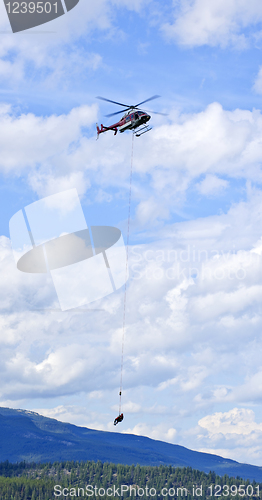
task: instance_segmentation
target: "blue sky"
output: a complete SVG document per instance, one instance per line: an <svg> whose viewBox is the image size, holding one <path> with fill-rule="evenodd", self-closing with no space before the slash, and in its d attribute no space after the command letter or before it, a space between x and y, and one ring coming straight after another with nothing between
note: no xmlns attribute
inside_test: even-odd
<svg viewBox="0 0 262 500"><path fill-rule="evenodd" d="M259 0L178 0L174 1L140 0L81 0L71 12L37 30L12 34L4 7L0 4L0 151L0 239L1 405L32 410L51 417L92 428L140 434L246 462L260 465L262 458L262 368L261 361L262 225L262 121L261 110L262 88L262 7ZM127 290L127 322L123 384L124 422L115 429L112 423L118 411L118 394L123 312L123 289L90 305L91 311L61 311L50 276L25 274L16 270L9 234L9 219L20 209L41 198L73 188L77 189L88 225L111 225L121 228L126 238L132 133L114 135L108 132L96 140L96 122L108 125L111 121L103 115L119 110L115 106L96 99L97 94L121 102L134 104L156 94L162 97L147 104L146 109L162 112L169 116L152 115L150 132L134 140L133 180L130 235L130 277Z"/></svg>

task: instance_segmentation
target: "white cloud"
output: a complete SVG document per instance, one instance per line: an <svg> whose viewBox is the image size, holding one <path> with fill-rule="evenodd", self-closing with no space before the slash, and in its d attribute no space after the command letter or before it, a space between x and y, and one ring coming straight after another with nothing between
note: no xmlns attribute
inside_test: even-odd
<svg viewBox="0 0 262 500"><path fill-rule="evenodd" d="M262 92L262 67L260 67L259 71L254 83L253 89L259 94L261 94Z"/></svg>
<svg viewBox="0 0 262 500"><path fill-rule="evenodd" d="M199 427L192 432L198 432L198 440L205 444L197 450L202 452L218 454L224 457L230 458L245 463L250 463L260 465L261 461L262 427L262 423L257 423L255 419L255 414L253 410L246 408L234 408L226 412L217 412L200 419L198 423Z"/></svg>
<svg viewBox="0 0 262 500"><path fill-rule="evenodd" d="M156 219L164 219L168 218L169 213L167 209L164 205L160 206L158 202L152 197L140 202L137 208L137 218L140 224L145 225L149 225L153 223L154 224Z"/></svg>
<svg viewBox="0 0 262 500"><path fill-rule="evenodd" d="M203 437L184 442L183 428L207 413L213 405L221 410L225 404L235 406L261 399L260 353L261 349L261 234L262 210L261 191L250 184L261 179L260 164L262 157L261 141L262 123L260 111L226 111L216 102L201 113L187 114L175 118L168 128L160 125L141 141L135 141L133 203L138 205L135 232L159 215L166 217L179 197L180 203L192 181L199 183L199 177L205 175L207 180L199 195L215 192L225 174L228 180L241 177L247 180L246 201L237 202L225 213L153 228L150 242L130 249L129 259L131 279L128 285L124 368L125 402L127 414L122 429L186 445L192 448L207 448L208 429L201 428ZM49 415L91 427L112 430L117 406L122 330L122 290L93 305L102 311L60 313L52 283L47 277L20 273L15 269L9 240L1 237L0 245L1 345L4 361L1 366L1 397L4 401L30 398L31 403L40 397L49 402ZM65 115L42 118L31 114L17 116L6 106L1 109L0 128L4 134L7 127L10 135L0 138L2 170L7 174L26 174L35 191L41 196L75 186L83 191L99 183L97 202L110 202L111 189L128 193L131 139L128 134L114 136L107 133L97 141L84 135L80 128L93 126L96 109L82 106ZM212 442L212 449L227 449L223 442ZM73 405L84 407L74 418ZM18 143L17 150L6 145L7 140ZM140 182L146 172L149 184ZM253 461L255 451L250 444L250 456ZM141 421L140 415L147 418L146 428ZM106 415L99 416L98 407ZM159 427L159 418L166 420ZM85 408L90 412L84 418ZM28 166L28 149L31 153Z"/></svg>
<svg viewBox="0 0 262 500"><path fill-rule="evenodd" d="M141 413L142 409L141 405L131 401L126 401L124 405L123 411L126 413L130 414L134 414ZM114 404L113 408L116 413L118 410L118 406Z"/></svg>
<svg viewBox="0 0 262 500"><path fill-rule="evenodd" d="M2 82L8 82L8 87L17 89L20 84L26 80L28 86L36 81L39 87L60 85L66 86L68 79L76 79L85 72L94 71L102 64L102 57L97 53L89 52L76 45L76 40L87 31L89 34L93 29L107 30L111 27L110 16L110 6L106 0L99 0L95 2L81 2L67 14L56 19L43 26L40 34L31 33L34 29L16 35L12 33L3 1L0 5L0 27L5 33L1 44L0 55L0 78Z"/></svg>
<svg viewBox="0 0 262 500"><path fill-rule="evenodd" d="M262 433L262 423L258 424L255 421L255 415L253 411L249 409L239 408L235 408L225 413L219 412L212 415L209 415L199 420L198 425L206 429L211 437L217 434L231 435L232 434L248 435L255 431Z"/></svg>
<svg viewBox="0 0 262 500"><path fill-rule="evenodd" d="M205 196L217 196L219 195L229 186L229 182L214 175L208 174L200 183L196 184L196 187L200 194L201 194Z"/></svg>
<svg viewBox="0 0 262 500"><path fill-rule="evenodd" d="M36 172L30 175L30 184L33 190L41 197L47 196L68 190L74 187L76 188L78 193L80 196L84 195L90 186L90 182L84 176L84 172L70 172L66 175L61 174L55 178L53 176L43 172Z"/></svg>
<svg viewBox="0 0 262 500"><path fill-rule="evenodd" d="M139 260L143 273L139 279L131 279L128 290L127 326L125 340L124 384L123 403L125 418L120 430L180 444L196 449L227 450L225 456L243 457L245 445L250 462L259 460L252 440L243 442L237 449L233 429L237 428L237 436L241 435L241 428L246 429L244 436L252 436L252 432L260 433L260 424L252 423L252 413L223 413L209 419L199 419L199 412L206 412L210 405L239 404L248 395L253 402L261 389L261 375L256 367L260 361L261 341L260 295L261 257L250 251L261 243L260 237L256 240L257 219L253 220L254 227L249 240L250 250L241 250L241 234L235 238L236 250L222 253L221 248L227 248L236 222L243 208L240 204L228 213L215 218L220 230L210 231L214 226L214 217L174 225L170 239L137 247L135 252L130 251L130 267ZM95 306L105 311L85 313L70 312L66 313L36 310L57 307L55 295L41 276L29 276L15 270L8 238L1 238L0 269L2 278L0 292L7 302L2 302L1 321L4 329L1 341L4 362L1 366L1 399L14 401L23 398L31 398L31 408L48 416L97 429L113 430L113 422L118 410L117 405L122 329L122 310L121 293L110 296ZM197 265L198 251L204 243L206 250L201 256L213 272L197 279L174 276L171 280L165 273L152 275L152 269L165 271L178 262L186 269ZM229 279L226 274L220 280L214 275L218 265L223 270L231 269L232 274L241 265L246 271L245 280ZM199 421L198 433L187 439L182 428L191 420L193 414ZM260 213L260 199L256 196L244 206L248 213ZM49 409L37 408L33 402L41 396L49 401ZM216 437L218 424L226 435L228 445ZM193 241L195 246L195 256L186 246ZM53 398L60 399L52 411ZM216 254L210 253L218 244ZM180 230L179 245L176 238ZM227 383L220 382L223 375Z"/></svg>
<svg viewBox="0 0 262 500"><path fill-rule="evenodd" d="M89 185L89 181L79 169L77 162L72 159L71 168L68 168L68 159L73 157L80 145L82 134L82 127L88 127L95 121L97 108L93 106L84 106L74 109L67 115L44 117L38 117L30 113L16 116L9 107L3 105L0 120L1 142L2 153L0 161L0 170L5 173L20 175L26 172L29 177L29 184L41 196L46 196L69 188L76 187L80 195L84 194Z"/></svg>
<svg viewBox="0 0 262 500"><path fill-rule="evenodd" d="M168 213L179 211L185 202L185 193L194 181L198 181L197 188L204 194L216 195L222 189L229 188L231 179L248 179L253 182L261 182L262 177L261 172L262 150L261 144L262 120L260 112L256 110L250 111L243 110L225 111L219 103L212 103L204 111L193 114L184 114L177 118L171 124L156 126L142 142L135 142L135 161L134 168L142 177L146 172L150 177L148 189L144 186L136 193L143 198L137 208L137 224L144 224L156 219L168 218ZM206 180L199 183L199 177L206 175Z"/></svg>
<svg viewBox="0 0 262 500"><path fill-rule="evenodd" d="M113 422L107 422L105 419L105 414L101 414L96 411L89 411L86 407L79 405L80 406L70 405L60 405L50 409L44 408L38 408L34 409L34 411L44 416L49 418L53 418L62 422L77 425L84 426L88 428L105 431L108 430L113 430Z"/></svg>
<svg viewBox="0 0 262 500"><path fill-rule="evenodd" d="M123 8L124 7L138 12L142 10L141 9L151 3L151 0L111 0L113 5L117 6L119 9L119 7Z"/></svg>
<svg viewBox="0 0 262 500"><path fill-rule="evenodd" d="M253 372L246 375L244 383L240 384L236 387L232 388L232 390L228 393L227 398L230 401L240 401L244 403L256 402L260 402L262 398L262 371L258 362L252 371ZM253 358L255 360L255 354Z"/></svg>
<svg viewBox="0 0 262 500"><path fill-rule="evenodd" d="M161 125L153 129L149 136L135 142L134 172L143 179L145 172L149 177L149 185L133 182L133 200L137 202L137 214L136 223L140 225L154 225L157 220L169 219L170 212L180 209L185 200L186 191L194 179L197 183L196 187L201 195L216 196L229 187L230 179L244 178L254 182L260 182L262 178L261 170L262 152L261 138L262 128L261 112L241 110L226 111L217 103L213 103L200 113L182 115L169 125ZM16 174L29 172L29 181L34 190L41 196L69 187L76 187L83 193L94 181L100 185L100 192L96 201L109 186L128 190L129 168L123 169L123 165L129 165L131 152L130 135L116 136L106 134L98 141L94 141L97 106L74 108L66 115L44 117L27 114L17 115L7 106L2 107L0 119L0 144L2 153L0 163L1 170L6 173L13 171ZM82 131L83 126L92 130L94 136L87 138ZM199 183L199 175L206 177Z"/></svg>
<svg viewBox="0 0 262 500"><path fill-rule="evenodd" d="M157 440L174 443L175 437L177 432L175 428L171 428L173 427L167 429L165 424L159 424L153 428L147 425L147 424L140 423L138 424L132 428L128 428L125 432L126 433L150 437L151 438Z"/></svg>
<svg viewBox="0 0 262 500"><path fill-rule="evenodd" d="M0 29L4 31L4 38L1 43L0 54L0 81L8 84L8 88L16 88L23 83L34 86L37 82L37 93L40 89L60 88L67 88L68 83L74 84L78 79L88 81L88 75L99 69L104 63L101 55L91 50L82 43L82 36L87 40L97 31L104 37L114 38L116 34L119 38L120 33L116 18L115 11L123 8L140 13L150 0L121 1L117 0L99 0L95 1L81 0L73 10L42 26L40 34L34 33L35 29L27 30L17 35L12 34L4 3L0 3Z"/></svg>
<svg viewBox="0 0 262 500"><path fill-rule="evenodd" d="M259 0L218 0L214 1L206 0L181 0L175 3L173 23L165 23L162 27L162 29L168 39L173 40L185 46L197 46L206 45L226 47L229 44L241 49L247 47L249 41L245 31L249 26L256 26L262 21L262 8Z"/></svg>
<svg viewBox="0 0 262 500"><path fill-rule="evenodd" d="M16 271L8 238L0 238L0 338L2 361L0 368L2 404L31 408L50 417L97 429L130 432L222 454L246 461L261 463L261 418L259 406L262 396L261 351L261 288L262 272L261 249L262 205L261 199L262 119L260 110L235 109L228 111L215 101L200 112L179 114L176 109L167 117L154 117L154 130L134 142L132 209L136 214L131 223L132 241L150 241L140 246L138 262L130 247L131 278L127 290L126 331L124 348L123 397L124 422L115 429L113 423L118 407L123 310L123 290L94 304L86 311L61 312L51 280L46 276L30 275ZM126 219L131 155L131 134L101 134L99 141L95 140L96 106L80 106L61 114L41 116L42 112L21 114L7 105L0 105L0 170L6 177L21 177L41 197L75 187L86 203L106 204L106 219L114 202L116 218ZM41 111L48 88L48 101L57 106L66 97L67 110L72 102L89 101L94 72L102 69L108 86L116 75L108 65L108 38L114 45L115 58L120 62L118 50L122 40L129 35L118 29L118 14L123 18L129 9L135 20L150 7L149 29L134 44L143 55L148 48L148 60L150 64L152 30L167 13L169 7L162 2L159 17L157 11L158 3L145 0L80 0L79 5L69 13L45 27L54 34L42 35L24 34L2 36L0 51L0 79L9 89L33 95ZM257 36L249 30L262 20L262 7L258 0L195 0L181 1L173 2L175 18L163 27L167 38L187 47L200 45L245 47ZM188 192L198 199L228 195L228 207L220 214L163 226L173 213L182 214ZM243 201L232 201L230 189L235 180L242 180ZM1 30L10 29L2 1L0 5ZM254 88L260 94L262 86L260 69ZM227 410L243 404L251 405L254 410ZM128 89L130 74L125 74L121 87ZM79 83L86 86L82 95L78 95ZM99 52L105 43L105 53ZM118 63L117 72L124 68Z"/></svg>

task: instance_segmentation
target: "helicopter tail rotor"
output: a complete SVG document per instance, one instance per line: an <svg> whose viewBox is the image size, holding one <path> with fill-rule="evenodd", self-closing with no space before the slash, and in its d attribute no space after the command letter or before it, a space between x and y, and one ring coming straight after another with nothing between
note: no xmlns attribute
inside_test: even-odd
<svg viewBox="0 0 262 500"><path fill-rule="evenodd" d="M99 137L99 135L102 131L102 124L101 127L101 131L99 128L98 123L96 123L97 135L97 141Z"/></svg>

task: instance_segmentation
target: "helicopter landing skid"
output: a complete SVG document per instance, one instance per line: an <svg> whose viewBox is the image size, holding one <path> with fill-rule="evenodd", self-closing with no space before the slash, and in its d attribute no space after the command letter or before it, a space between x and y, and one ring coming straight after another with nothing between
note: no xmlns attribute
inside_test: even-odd
<svg viewBox="0 0 262 500"><path fill-rule="evenodd" d="M136 135L136 137L138 137L151 130L152 130L152 127L146 126L148 125L144 125L142 126L137 130L132 133Z"/></svg>

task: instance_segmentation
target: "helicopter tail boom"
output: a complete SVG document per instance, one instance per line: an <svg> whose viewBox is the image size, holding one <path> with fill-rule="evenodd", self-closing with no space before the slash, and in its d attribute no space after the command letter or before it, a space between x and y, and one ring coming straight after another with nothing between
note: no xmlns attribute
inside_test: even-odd
<svg viewBox="0 0 262 500"><path fill-rule="evenodd" d="M102 125L104 124L101 124L101 126L100 130L98 124L96 124L97 132L97 139L99 136L99 134L105 132L109 130L113 130L114 131L114 135L116 135L117 131L117 127L116 126L106 127Z"/></svg>

